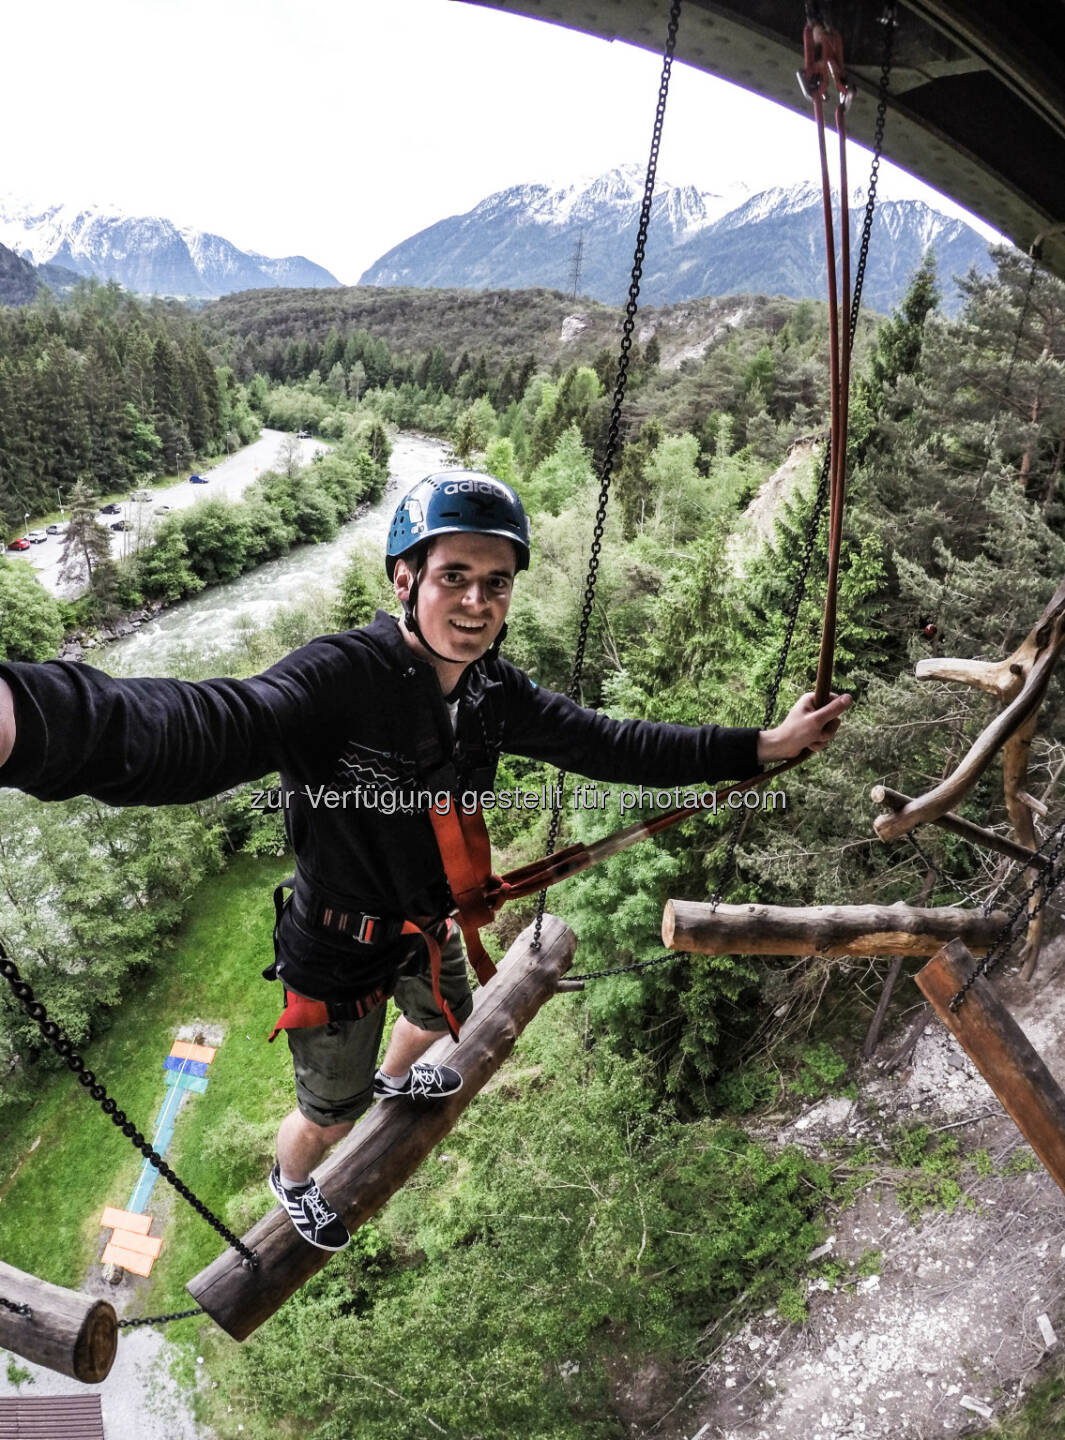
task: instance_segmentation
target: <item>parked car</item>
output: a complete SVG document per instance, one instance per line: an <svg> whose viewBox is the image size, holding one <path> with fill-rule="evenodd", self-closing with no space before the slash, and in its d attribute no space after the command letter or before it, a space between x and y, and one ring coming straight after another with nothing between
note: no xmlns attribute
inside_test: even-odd
<svg viewBox="0 0 1065 1440"><path fill-rule="evenodd" d="M191 474L189 478L191 484L202 484L209 483L206 477L198 474Z"/></svg>
<svg viewBox="0 0 1065 1440"><path fill-rule="evenodd" d="M47 533L51 535L57 535L65 533L66 529L66 525L64 524L54 523L47 526Z"/></svg>
<svg viewBox="0 0 1065 1440"><path fill-rule="evenodd" d="M30 549L30 543L27 537L21 537L15 539L7 545L7 549L11 551L24 551Z"/></svg>
<svg viewBox="0 0 1065 1440"><path fill-rule="evenodd" d="M116 503L109 503L101 507L99 513L104 515L121 513L121 506Z"/></svg>
<svg viewBox="0 0 1065 1440"><path fill-rule="evenodd" d="M130 500L139 503L144 503L149 502L154 498L151 492L147 490L138 490L130 493Z"/></svg>
<svg viewBox="0 0 1065 1440"><path fill-rule="evenodd" d="M131 530L135 527L128 521L123 519L116 522L112 523L110 527L112 531L122 532L123 531Z"/></svg>
<svg viewBox="0 0 1065 1440"><path fill-rule="evenodd" d="M296 431L296 439L311 439L311 432L305 430Z"/></svg>
<svg viewBox="0 0 1065 1440"><path fill-rule="evenodd" d="M29 531L27 537L31 543L35 545L45 543L47 539L47 535L45 531L37 529Z"/></svg>
<svg viewBox="0 0 1065 1440"><path fill-rule="evenodd" d="M156 507L155 508L153 513L157 515L164 515L170 512L171 508L168 504L163 504Z"/></svg>

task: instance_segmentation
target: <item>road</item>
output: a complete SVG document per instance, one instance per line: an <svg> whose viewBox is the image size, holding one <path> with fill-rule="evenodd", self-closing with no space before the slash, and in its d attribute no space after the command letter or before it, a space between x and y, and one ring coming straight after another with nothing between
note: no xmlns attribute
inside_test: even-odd
<svg viewBox="0 0 1065 1440"><path fill-rule="evenodd" d="M173 510L182 509L206 499L221 497L234 500L265 470L278 467L281 445L288 437L285 432L263 429L260 439L210 470L198 472L208 476L208 484L194 485L186 481L155 492L151 503L125 502L121 515L100 516L101 523L109 524L124 517L134 528L113 534L111 538L112 555L117 559L128 556L149 538L152 529L163 517L154 515L156 506L166 504ZM44 586L52 593L70 599L81 593L79 587L59 587L58 572L63 537L50 535L45 542L19 554L6 552L7 559L29 563ZM318 452L329 448L321 442L312 439L299 442L301 459L305 464Z"/></svg>

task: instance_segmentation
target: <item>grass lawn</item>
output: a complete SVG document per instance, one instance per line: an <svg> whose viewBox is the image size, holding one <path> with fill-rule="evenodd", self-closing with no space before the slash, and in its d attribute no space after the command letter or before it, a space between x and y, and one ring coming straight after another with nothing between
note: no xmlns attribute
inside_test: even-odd
<svg viewBox="0 0 1065 1440"><path fill-rule="evenodd" d="M281 986L264 982L259 972L271 957L272 888L284 870L285 861L237 856L222 875L208 879L196 893L190 917L156 972L135 982L109 1030L84 1051L86 1060L118 1104L150 1139L165 1090L163 1064L179 1026L196 1020L225 1027L225 1038L208 1072L211 1081L206 1093L185 1098L167 1159L192 1191L237 1231L272 1205L258 1154L273 1155L273 1129L292 1104L291 1069L285 1039L265 1044L282 1002ZM98 1221L104 1205L126 1206L143 1159L68 1072L48 1077L35 1104L16 1119L0 1140L0 1227L4 1261L56 1283L79 1289L99 1255L104 1234ZM139 1289L131 1315L192 1306L183 1283L221 1250L225 1242L160 1178L149 1201L149 1212L162 1220L163 1249L150 1281L126 1279ZM233 1196L238 1181L249 1193Z"/></svg>

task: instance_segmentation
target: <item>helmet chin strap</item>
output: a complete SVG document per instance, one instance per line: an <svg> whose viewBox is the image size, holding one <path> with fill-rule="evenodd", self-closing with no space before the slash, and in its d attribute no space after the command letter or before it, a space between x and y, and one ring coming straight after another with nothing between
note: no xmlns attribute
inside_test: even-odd
<svg viewBox="0 0 1065 1440"><path fill-rule="evenodd" d="M414 574L408 597L401 600L404 624L430 654L446 663L466 666L476 662L446 656L432 646L425 637L417 618L416 609L421 566ZM506 636L508 626L504 623L492 645L481 659L495 659Z"/></svg>

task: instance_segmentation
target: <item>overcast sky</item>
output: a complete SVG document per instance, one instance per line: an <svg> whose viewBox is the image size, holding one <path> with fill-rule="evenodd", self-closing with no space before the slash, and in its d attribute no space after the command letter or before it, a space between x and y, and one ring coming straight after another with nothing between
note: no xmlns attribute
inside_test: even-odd
<svg viewBox="0 0 1065 1440"><path fill-rule="evenodd" d="M452 0L201 0L54 0L44 9L9 5L4 19L5 77L0 93L0 122L8 138L0 188L50 202L93 200L218 233L244 248L275 256L303 253L350 284L389 247L445 216L465 212L491 192L527 181L567 182L646 157L661 60L641 50ZM810 121L681 64L674 72L659 177L717 192L741 180L755 189L816 178L815 142ZM889 192L934 198L928 188L894 170L888 180ZM851 160L851 177L863 174L864 159Z"/></svg>

